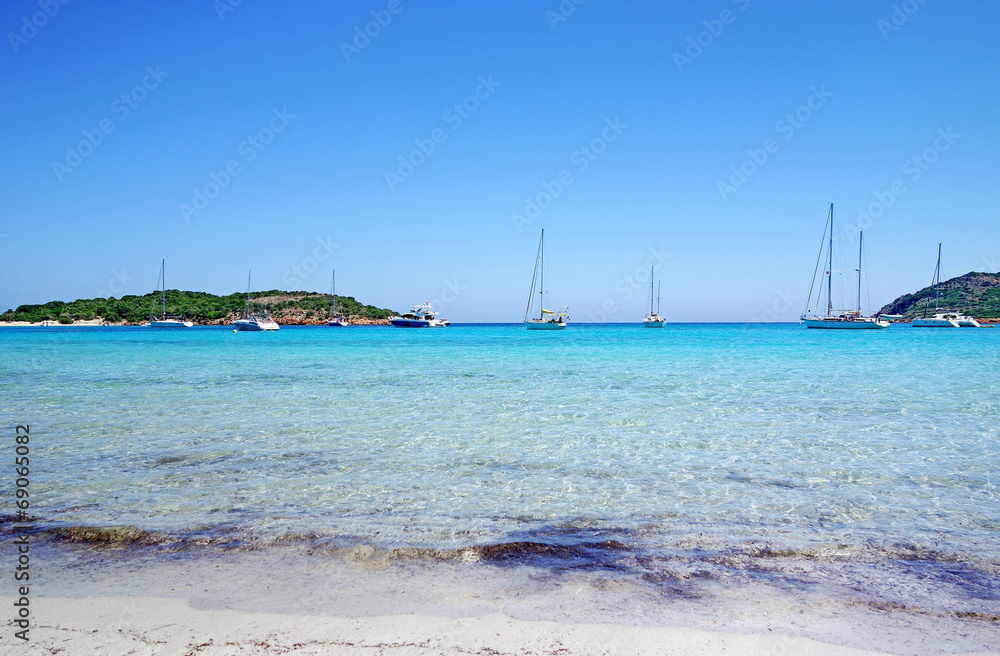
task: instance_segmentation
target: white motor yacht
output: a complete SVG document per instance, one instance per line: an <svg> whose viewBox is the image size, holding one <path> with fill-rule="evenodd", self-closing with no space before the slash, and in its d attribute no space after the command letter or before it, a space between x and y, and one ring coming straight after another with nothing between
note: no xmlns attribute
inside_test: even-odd
<svg viewBox="0 0 1000 656"><path fill-rule="evenodd" d="M269 315L266 309L258 313L253 310L251 301L250 282L250 275L248 272L248 286L247 299L243 318L234 321L233 326L240 331L277 331L280 327Z"/></svg>
<svg viewBox="0 0 1000 656"><path fill-rule="evenodd" d="M446 327L451 323L446 319L438 318L429 301L423 304L416 306L409 312L388 318L392 325L397 327L414 328L423 328Z"/></svg>

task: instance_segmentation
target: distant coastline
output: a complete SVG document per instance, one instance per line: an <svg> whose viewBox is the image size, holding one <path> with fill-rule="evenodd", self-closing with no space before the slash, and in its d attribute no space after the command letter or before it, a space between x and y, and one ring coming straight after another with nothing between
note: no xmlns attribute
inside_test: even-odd
<svg viewBox="0 0 1000 656"><path fill-rule="evenodd" d="M158 294L152 292L142 296L124 296L120 299L110 298L78 299L72 302L54 301L38 305L23 305L0 314L0 327L89 326L139 326L148 321L155 306L157 316L162 310L157 304ZM940 283L940 306L973 315L982 324L1000 324L1000 273L971 272ZM254 307L266 310L279 325L324 325L332 318L330 294L272 290L252 293ZM219 296L201 292L167 290L166 314L186 317L196 325L207 326L229 325L242 316L246 299L245 292ZM926 287L916 292L904 294L881 308L880 314L901 315L894 323L906 323L933 310L935 303L935 288ZM389 317L398 313L393 310L361 303L353 297L336 295L338 313L352 325L390 325Z"/></svg>
<svg viewBox="0 0 1000 656"><path fill-rule="evenodd" d="M904 294L881 308L880 314L902 315L902 322L908 322L915 318L932 314L936 303L942 308L958 310L973 316L981 323L997 323L1000 319L1000 273L971 272L943 281L940 286L940 298L936 298L936 288L930 285L914 293Z"/></svg>
<svg viewBox="0 0 1000 656"><path fill-rule="evenodd" d="M71 302L53 301L43 304L23 305L0 314L0 326L47 326L62 325L91 326L109 325L122 326L138 326L163 312L158 293L152 292L142 296L126 295L119 299L113 298L78 299ZM252 293L252 307L259 311L265 308L272 318L282 325L325 325L332 317L332 295L313 292L295 292L272 290ZM197 325L230 325L233 321L242 317L245 310L246 294L241 293L219 296L202 292L167 290L165 314L183 316ZM388 325L390 316L396 314L393 310L360 303L352 297L337 295L337 312L354 325Z"/></svg>

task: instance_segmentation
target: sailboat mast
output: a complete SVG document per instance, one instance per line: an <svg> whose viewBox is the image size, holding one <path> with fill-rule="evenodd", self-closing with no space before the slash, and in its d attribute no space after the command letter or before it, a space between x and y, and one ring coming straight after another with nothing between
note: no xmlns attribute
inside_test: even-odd
<svg viewBox="0 0 1000 656"><path fill-rule="evenodd" d="M333 269L333 278L330 278L330 318L337 316L337 270Z"/></svg>
<svg viewBox="0 0 1000 656"><path fill-rule="evenodd" d="M832 315L832 260L833 230L834 221L833 212L833 203L830 204L830 225L829 248L828 282L828 306L827 315L828 317Z"/></svg>
<svg viewBox="0 0 1000 656"><path fill-rule="evenodd" d="M161 295L162 309L163 314L165 317L165 258L161 260L161 265L162 291Z"/></svg>
<svg viewBox="0 0 1000 656"><path fill-rule="evenodd" d="M655 267L651 266L650 293L650 310L651 316L654 312L653 298L654 286L654 268Z"/></svg>
<svg viewBox="0 0 1000 656"><path fill-rule="evenodd" d="M249 318L250 312L250 300L251 280L251 276L252 270L248 272L248 285L247 298L245 312L246 317Z"/></svg>
<svg viewBox="0 0 1000 656"><path fill-rule="evenodd" d="M941 243L939 243L939 248L936 269L935 275L936 283L936 299L935 310L937 314L939 308L940 286L940 272L941 250Z"/></svg>
<svg viewBox="0 0 1000 656"><path fill-rule="evenodd" d="M544 227L541 231L540 246L539 254L540 260L540 313L539 318L540 320L544 319Z"/></svg>
<svg viewBox="0 0 1000 656"><path fill-rule="evenodd" d="M861 230L859 237L859 253L858 276L858 286L857 309L859 316L861 312L861 287L862 265L863 234Z"/></svg>

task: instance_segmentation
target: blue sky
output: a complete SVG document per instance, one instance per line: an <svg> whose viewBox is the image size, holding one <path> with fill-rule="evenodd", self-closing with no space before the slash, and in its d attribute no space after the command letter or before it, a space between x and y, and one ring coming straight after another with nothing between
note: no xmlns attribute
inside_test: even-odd
<svg viewBox="0 0 1000 656"><path fill-rule="evenodd" d="M655 262L663 290L663 313L673 321L794 320L803 308L828 206L835 202L840 246L853 253L859 222L864 228L873 303L880 304L931 282L938 241L943 243L942 278L1000 267L999 5L992 2L918 2L767 3L751 0L682 3L571 1L268 3L260 0L132 3L31 2L16 0L1 9L0 84L6 138L0 164L0 309L56 299L147 293L155 287L161 257L167 259L168 287L226 293L241 290L252 267L255 289L328 289L331 268L337 266L338 292L398 310L432 298L452 321L519 321L524 311L540 227L547 228L547 280L552 306L568 305L574 320L637 321L642 317L646 266ZM546 207L526 215L528 198Z"/></svg>

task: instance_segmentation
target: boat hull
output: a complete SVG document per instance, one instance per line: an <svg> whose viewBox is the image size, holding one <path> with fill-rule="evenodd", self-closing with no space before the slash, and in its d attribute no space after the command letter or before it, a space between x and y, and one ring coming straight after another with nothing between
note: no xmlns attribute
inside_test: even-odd
<svg viewBox="0 0 1000 656"><path fill-rule="evenodd" d="M327 322L327 326L332 327L345 327L349 325L347 322L338 320L332 320Z"/></svg>
<svg viewBox="0 0 1000 656"><path fill-rule="evenodd" d="M941 319L931 318L929 319L914 319L911 324L914 327L931 327L954 328L960 327L956 321L949 319Z"/></svg>
<svg viewBox="0 0 1000 656"><path fill-rule="evenodd" d="M235 328L240 331L254 332L271 331L275 331L279 330L278 324L271 322L257 322L244 320L234 321Z"/></svg>
<svg viewBox="0 0 1000 656"><path fill-rule="evenodd" d="M806 327L816 329L833 329L864 330L881 329L886 328L890 325L887 321L843 320L818 318L804 320Z"/></svg>
<svg viewBox="0 0 1000 656"><path fill-rule="evenodd" d="M187 321L181 321L159 320L157 321L151 321L148 327L159 328L188 328L193 327L193 322Z"/></svg>
<svg viewBox="0 0 1000 656"><path fill-rule="evenodd" d="M566 328L566 324L557 322L545 321L526 321L525 325L528 330L562 330Z"/></svg>
<svg viewBox="0 0 1000 656"><path fill-rule="evenodd" d="M655 320L647 319L644 322L644 326L648 328L661 328L665 325L665 320L659 319Z"/></svg>

